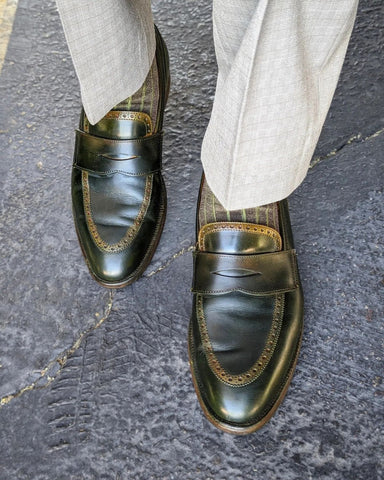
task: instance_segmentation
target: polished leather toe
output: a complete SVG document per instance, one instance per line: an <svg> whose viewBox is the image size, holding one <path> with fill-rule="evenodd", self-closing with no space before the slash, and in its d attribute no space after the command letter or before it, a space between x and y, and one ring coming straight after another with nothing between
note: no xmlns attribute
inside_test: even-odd
<svg viewBox="0 0 384 480"><path fill-rule="evenodd" d="M224 222L206 225L199 230L197 249L194 255L194 279L193 283L194 303L189 332L189 350L192 375L199 400L205 414L214 425L227 432L241 434L250 433L261 427L272 415L283 398L293 373L299 350L303 326L303 300L290 227L287 202L279 202L280 233L270 228L258 225Z"/></svg>
<svg viewBox="0 0 384 480"><path fill-rule="evenodd" d="M256 334L249 331L241 332L239 326L241 315L233 308L223 309L221 315L224 325L220 335L238 339L240 345L228 347L214 345L214 351L217 358L224 350L227 357L227 370L229 379L240 378L245 380L244 385L228 384L220 378L220 371L213 370L209 364L197 319L200 315L192 314L189 345L194 378L200 400L208 414L208 418L217 426L234 433L249 433L264 425L263 421L272 409L282 393L288 382L298 354L302 330L302 298L293 295L292 298L286 301L285 308L292 310L291 315L285 314L273 354L270 359L263 359L263 348L267 331L262 325L263 317L257 304L253 306L254 314L251 321L259 322L258 329L255 325ZM257 378L252 378L251 371L253 367L263 368L263 372L257 372ZM246 365L242 368L235 370L230 365L237 366L242 362ZM233 319L232 329L227 327L228 318ZM251 368L245 369L247 365L243 360L247 357ZM257 345L258 339L264 339L263 345ZM267 360L267 365L258 364ZM248 340L244 342L244 336L249 336ZM243 339L238 337L243 333ZM226 299L231 302L230 296ZM248 349L252 349L251 354Z"/></svg>
<svg viewBox="0 0 384 480"><path fill-rule="evenodd" d="M80 244L88 266L91 273L98 282L106 286L122 286L130 283L137 279L152 256L160 236L166 213L166 189L160 172L144 177L127 177L121 174L114 174L113 185L108 188L102 185L108 180L101 178L99 192L95 184L92 189L92 180L100 180L97 176L93 177L87 172L80 170L75 167L72 174L72 186L73 214ZM136 198L132 199L132 191L136 192Z"/></svg>

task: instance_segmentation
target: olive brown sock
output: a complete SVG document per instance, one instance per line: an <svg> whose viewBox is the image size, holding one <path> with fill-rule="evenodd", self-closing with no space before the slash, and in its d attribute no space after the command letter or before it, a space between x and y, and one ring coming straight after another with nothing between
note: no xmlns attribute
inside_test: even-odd
<svg viewBox="0 0 384 480"><path fill-rule="evenodd" d="M257 207L230 211L226 210L215 196L205 180L204 181L202 186L199 213L199 223L200 229L204 224L219 222L240 222L253 223L267 226L279 231L278 207L276 202Z"/></svg>

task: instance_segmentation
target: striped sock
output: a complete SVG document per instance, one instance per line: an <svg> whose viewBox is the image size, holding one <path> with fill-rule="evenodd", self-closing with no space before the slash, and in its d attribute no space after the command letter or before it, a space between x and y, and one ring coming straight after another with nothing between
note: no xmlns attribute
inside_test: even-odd
<svg viewBox="0 0 384 480"><path fill-rule="evenodd" d="M201 195L199 214L199 222L200 228L207 223L222 222L244 222L265 225L279 231L278 207L276 202L257 207L238 210L233 210L229 211L224 208L215 196L209 187L206 181L204 179Z"/></svg>

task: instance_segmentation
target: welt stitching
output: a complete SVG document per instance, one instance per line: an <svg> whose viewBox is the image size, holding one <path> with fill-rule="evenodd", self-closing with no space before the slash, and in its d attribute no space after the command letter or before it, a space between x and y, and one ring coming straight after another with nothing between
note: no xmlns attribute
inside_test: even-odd
<svg viewBox="0 0 384 480"><path fill-rule="evenodd" d="M228 290L229 289L221 290L202 290L198 292L204 294L227 293L232 293L238 291L251 294L255 293L255 290L251 290L239 288L235 288ZM265 295L269 295L277 293L284 293L292 290L296 288L297 288L297 284L295 282L295 286L292 288L287 288L272 290L265 291L261 290L256 291Z"/></svg>
<svg viewBox="0 0 384 480"><path fill-rule="evenodd" d="M122 170L106 170L102 172L100 172L96 170L89 169L76 164L75 163L74 167L79 169L80 170L92 173L94 173L102 175L107 175L117 173L129 176L138 176L149 175L157 172L160 171L161 167L148 171L144 171L136 173L127 172Z"/></svg>
<svg viewBox="0 0 384 480"><path fill-rule="evenodd" d="M102 140L106 143L112 143L121 144L125 143L132 144L147 142L151 143L155 143L155 140L157 140L161 138L163 134L163 132L159 132L155 134L146 137L135 139L125 139L121 140L115 139L108 139L101 137L97 137L88 133L77 130L77 131L81 136L88 137L96 138L98 140Z"/></svg>
<svg viewBox="0 0 384 480"><path fill-rule="evenodd" d="M284 250L282 251L274 252L262 254L256 254L242 255L238 255L239 257L244 258L255 258L262 255L266 255L275 256L281 254L281 252L284 252ZM232 254L213 254L216 256L222 258L233 258L234 255ZM288 255L290 257L294 256L293 255L293 251L292 249ZM197 250L196 254L200 253Z"/></svg>

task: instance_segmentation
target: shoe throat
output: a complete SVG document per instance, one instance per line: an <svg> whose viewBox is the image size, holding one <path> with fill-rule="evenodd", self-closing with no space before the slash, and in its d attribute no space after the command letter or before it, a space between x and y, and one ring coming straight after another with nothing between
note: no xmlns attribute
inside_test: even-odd
<svg viewBox="0 0 384 480"><path fill-rule="evenodd" d="M94 125L90 124L84 112L80 122L80 128L86 132L96 136L112 139L135 139L144 137L155 133L158 119L159 97L160 93L159 84L159 71L156 56L142 86L131 96L121 101L98 122Z"/></svg>
<svg viewBox="0 0 384 480"><path fill-rule="evenodd" d="M269 228L278 232L280 231L279 220L279 210L277 202L256 207L229 211L224 208L212 191L204 178L201 187L200 194L200 198L198 210L198 221L199 229L207 224L219 222L222 223L243 223L252 225L254 224L267 227L266 232ZM249 232L255 230L244 228L237 235L242 237L247 236ZM251 233L252 239L255 234Z"/></svg>
<svg viewBox="0 0 384 480"><path fill-rule="evenodd" d="M124 111L111 110L98 122L94 125L90 124L85 116L84 117L83 127L86 132L96 136L112 139L135 139L145 137L152 134L153 130L152 123L150 116L144 112Z"/></svg>
<svg viewBox="0 0 384 480"><path fill-rule="evenodd" d="M255 254L276 252L282 249L282 240L280 234L275 229L262 225L239 222L217 222L204 225L199 231L198 242L198 246L199 250L215 253L226 254L246 254L250 255Z"/></svg>

